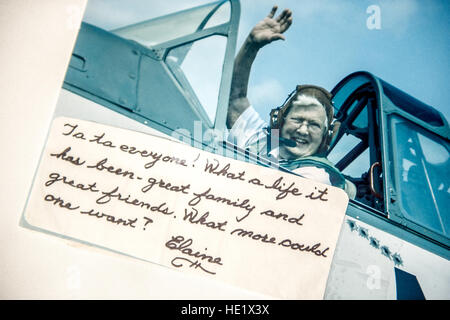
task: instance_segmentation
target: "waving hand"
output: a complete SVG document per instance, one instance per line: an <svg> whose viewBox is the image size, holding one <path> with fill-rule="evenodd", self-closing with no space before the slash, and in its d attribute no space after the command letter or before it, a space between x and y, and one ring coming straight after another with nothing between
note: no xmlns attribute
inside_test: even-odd
<svg viewBox="0 0 450 320"><path fill-rule="evenodd" d="M288 30L292 22L292 12L288 9L284 9L275 19L274 16L278 8L277 6L273 6L268 16L255 25L250 34L250 40L255 44L261 47L276 40L285 40L283 33Z"/></svg>

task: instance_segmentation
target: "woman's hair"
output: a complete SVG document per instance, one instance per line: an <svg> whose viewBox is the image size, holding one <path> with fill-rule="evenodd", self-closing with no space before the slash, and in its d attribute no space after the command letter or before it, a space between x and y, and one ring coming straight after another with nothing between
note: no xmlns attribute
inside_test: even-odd
<svg viewBox="0 0 450 320"><path fill-rule="evenodd" d="M284 118L289 112L292 106L300 99L300 101L306 99L311 98L315 99L306 102L314 102L308 104L318 104L313 101L316 100L321 106L325 108L327 119L327 128L330 128L334 118L334 109L332 103L332 95L328 91L323 88L317 86L311 85L298 85L294 94L290 97L280 109L281 113L278 116L281 121L279 128L281 128ZM282 112L281 110L284 108Z"/></svg>

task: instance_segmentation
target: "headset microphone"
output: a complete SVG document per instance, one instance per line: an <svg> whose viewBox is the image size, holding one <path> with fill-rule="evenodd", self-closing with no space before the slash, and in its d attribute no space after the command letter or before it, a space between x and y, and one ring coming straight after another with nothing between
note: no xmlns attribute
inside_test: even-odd
<svg viewBox="0 0 450 320"><path fill-rule="evenodd" d="M286 145L286 146L291 147L295 147L297 145L295 141L293 140L284 138L280 136L279 138L278 136L279 141Z"/></svg>
<svg viewBox="0 0 450 320"><path fill-rule="evenodd" d="M294 147L297 145L296 141L282 137L277 134L277 138L279 142L289 147ZM269 152L271 149L272 151L272 144L271 146L272 138L272 133L270 128L269 127L265 127L264 130L266 130L267 135L268 139L268 144L267 144Z"/></svg>

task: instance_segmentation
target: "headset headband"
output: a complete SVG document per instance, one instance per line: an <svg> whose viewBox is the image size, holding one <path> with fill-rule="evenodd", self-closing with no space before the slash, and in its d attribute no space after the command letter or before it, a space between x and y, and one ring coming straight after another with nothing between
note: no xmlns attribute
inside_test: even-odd
<svg viewBox="0 0 450 320"><path fill-rule="evenodd" d="M321 104L325 108L328 124L327 122L329 128L332 123L334 116L334 110L332 98L332 94L323 88L318 86L312 85L297 85L295 90L291 92L281 106L273 109L270 113L270 128L275 129L281 129L282 125L284 121L284 117L292 105L292 103L299 95L304 94L316 98Z"/></svg>

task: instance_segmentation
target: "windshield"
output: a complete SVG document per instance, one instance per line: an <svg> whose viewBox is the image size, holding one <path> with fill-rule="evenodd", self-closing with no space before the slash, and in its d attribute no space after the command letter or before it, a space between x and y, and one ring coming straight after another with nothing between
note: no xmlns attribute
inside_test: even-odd
<svg viewBox="0 0 450 320"><path fill-rule="evenodd" d="M188 35L200 30L210 28L230 21L230 7L229 2L218 1L213 3L187 10L178 12L161 17L144 21L116 29L110 31L124 38L136 41L145 46L150 47L175 39Z"/></svg>
<svg viewBox="0 0 450 320"><path fill-rule="evenodd" d="M397 150L394 154L395 167L399 169L396 176L403 214L410 220L448 237L450 233L450 216L448 208L450 204L450 187L448 177L450 171L449 144L441 138L435 136L410 122L399 117L394 117L391 124L395 135L395 141L397 145Z"/></svg>

